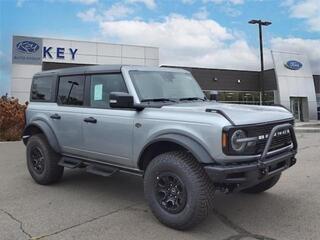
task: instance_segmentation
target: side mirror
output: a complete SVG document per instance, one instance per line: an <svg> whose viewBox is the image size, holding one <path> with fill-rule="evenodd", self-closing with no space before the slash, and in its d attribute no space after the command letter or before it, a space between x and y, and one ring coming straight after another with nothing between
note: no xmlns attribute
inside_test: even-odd
<svg viewBox="0 0 320 240"><path fill-rule="evenodd" d="M111 92L109 96L109 103L111 108L134 108L134 103L133 96L130 95L130 94L122 92Z"/></svg>

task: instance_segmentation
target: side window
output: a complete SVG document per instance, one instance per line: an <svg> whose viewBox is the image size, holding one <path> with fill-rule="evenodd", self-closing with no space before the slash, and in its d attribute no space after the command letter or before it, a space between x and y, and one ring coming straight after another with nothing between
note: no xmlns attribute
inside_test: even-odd
<svg viewBox="0 0 320 240"><path fill-rule="evenodd" d="M37 101L51 101L52 99L52 95L54 92L53 85L55 78L56 77L47 76L43 76L45 77L40 77L34 78L32 82L31 93L31 102L32 100Z"/></svg>
<svg viewBox="0 0 320 240"><path fill-rule="evenodd" d="M103 74L91 75L90 99L90 105L91 107L102 108L109 108L109 94L112 92L128 92L123 78L121 74L117 73L118 74Z"/></svg>
<svg viewBox="0 0 320 240"><path fill-rule="evenodd" d="M57 100L59 104L65 105L69 105L82 106L84 101L84 87L85 77L83 76L77 75L79 76L70 76L60 77L59 82L58 95Z"/></svg>

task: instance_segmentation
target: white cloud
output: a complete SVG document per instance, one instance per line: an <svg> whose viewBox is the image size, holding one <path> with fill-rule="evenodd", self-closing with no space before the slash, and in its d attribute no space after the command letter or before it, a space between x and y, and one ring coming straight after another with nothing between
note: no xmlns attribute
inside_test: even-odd
<svg viewBox="0 0 320 240"><path fill-rule="evenodd" d="M198 19L207 19L209 15L209 13L206 8L207 7L201 7L197 12L193 14L193 18Z"/></svg>
<svg viewBox="0 0 320 240"><path fill-rule="evenodd" d="M223 6L221 10L226 14L229 16L234 17L240 16L242 13L241 11L235 8L228 6Z"/></svg>
<svg viewBox="0 0 320 240"><path fill-rule="evenodd" d="M78 3L86 5L90 5L93 4L98 3L99 0L67 0L70 2L74 3ZM28 0L16 0L16 3L17 7L21 7L23 6L25 2L30 1ZM55 0L47 0L45 1L50 3L54 3L58 2L59 4L59 1ZM65 0L60 0L60 2L65 2Z"/></svg>
<svg viewBox="0 0 320 240"><path fill-rule="evenodd" d="M91 8L83 12L79 12L77 15L82 21L86 22L90 22L97 21L99 20L99 16L97 16L96 10L95 8Z"/></svg>
<svg viewBox="0 0 320 240"><path fill-rule="evenodd" d="M196 1L194 0L182 0L180 1L184 4L192 4Z"/></svg>
<svg viewBox="0 0 320 240"><path fill-rule="evenodd" d="M259 61L256 49L251 48L244 39L235 38L233 33L213 20L199 19L191 19L178 15L171 15L162 21L154 22L136 21L132 20L128 21L105 21L100 23L101 29L105 40L110 41L127 43L131 44L148 45L160 47L160 56L161 64L169 64L191 66L242 69L257 69Z"/></svg>
<svg viewBox="0 0 320 240"><path fill-rule="evenodd" d="M17 7L22 7L23 5L27 0L17 0L16 3Z"/></svg>
<svg viewBox="0 0 320 240"><path fill-rule="evenodd" d="M91 8L85 11L81 12L80 11L77 15L78 17L85 22L92 22L96 21L98 22L107 20L108 21L112 21L120 19L123 19L131 15L134 11L134 10L126 5L120 3L116 3L112 5L111 6L111 7L105 10L101 10L100 8L99 12L96 8Z"/></svg>
<svg viewBox="0 0 320 240"><path fill-rule="evenodd" d="M143 3L146 7L150 9L154 9L156 8L156 4L155 0L127 0L129 4L130 3Z"/></svg>
<svg viewBox="0 0 320 240"><path fill-rule="evenodd" d="M85 21L97 21L101 30L101 40L109 42L143 45L155 46L160 48L160 63L165 65L194 66L216 68L260 70L259 52L257 48L248 44L246 40L246 36L236 31L228 29L215 21L207 18L206 8L201 8L190 18L175 14L166 17L161 20L155 21L150 21L134 18L127 21L125 16L127 11L115 11L116 8L111 6L108 10L104 11L96 9L93 8L78 16ZM273 38L270 43L271 48L277 50L306 53L311 63L312 68L315 73L320 73L320 39L316 40L295 38ZM267 69L273 67L270 53L270 49L264 48L265 64ZM105 12L110 13L106 16Z"/></svg>
<svg viewBox="0 0 320 240"><path fill-rule="evenodd" d="M320 74L320 39L316 40L311 39L291 38L273 38L271 41L271 45L272 49L277 50L292 52L305 53L307 56L310 62L312 70L313 70L314 74Z"/></svg>
<svg viewBox="0 0 320 240"><path fill-rule="evenodd" d="M98 2L98 0L69 0L70 2L79 3L87 5L90 5Z"/></svg>
<svg viewBox="0 0 320 240"><path fill-rule="evenodd" d="M133 9L127 6L120 3L117 3L113 5L103 13L104 17L104 19L110 20L114 20L124 18L133 13L134 12Z"/></svg>
<svg viewBox="0 0 320 240"><path fill-rule="evenodd" d="M229 16L234 17L240 16L242 13L238 8L237 10L236 5L239 5L244 4L245 1L243 0L203 0L204 3L212 3L218 5L221 12L222 12Z"/></svg>
<svg viewBox="0 0 320 240"><path fill-rule="evenodd" d="M206 3L211 2L215 4L232 4L237 5L242 4L246 1L242 0L202 0Z"/></svg>
<svg viewBox="0 0 320 240"><path fill-rule="evenodd" d="M286 4L287 8L289 5L289 9L290 17L301 19L305 20L309 28L308 31L320 32L320 0L301 0L299 1L287 0Z"/></svg>

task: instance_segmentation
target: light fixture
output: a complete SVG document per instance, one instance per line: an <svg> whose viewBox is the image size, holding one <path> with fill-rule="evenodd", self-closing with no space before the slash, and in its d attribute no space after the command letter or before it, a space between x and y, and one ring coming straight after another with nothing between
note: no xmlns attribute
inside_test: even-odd
<svg viewBox="0 0 320 240"><path fill-rule="evenodd" d="M264 103L264 91L265 93L264 84L264 67L263 52L263 48L262 31L262 26L268 26L272 24L273 23L269 21L265 21L254 19L253 19L248 22L250 24L258 24L259 29L259 33L260 51L260 62L261 66L260 79L260 90L261 94L260 103L262 106Z"/></svg>

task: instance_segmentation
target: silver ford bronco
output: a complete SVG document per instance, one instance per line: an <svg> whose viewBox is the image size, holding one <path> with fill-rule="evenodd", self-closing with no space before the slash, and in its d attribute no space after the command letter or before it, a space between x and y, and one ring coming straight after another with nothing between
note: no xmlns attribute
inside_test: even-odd
<svg viewBox="0 0 320 240"><path fill-rule="evenodd" d="M189 72L181 69L167 68L112 65L69 68L38 73L33 77L30 99L26 115L26 127L23 134L23 141L26 146L26 153L28 170L35 181L40 184L51 184L61 179L65 168L84 168L91 173L108 176L121 172L143 176L145 197L153 213L160 222L175 229L187 229L193 227L206 217L212 206L214 191L219 190L224 192L241 191L247 193L260 193L273 187L279 180L282 172L296 163L297 143L293 127L294 122L292 114L283 107L257 106L225 104L207 100L200 87Z"/></svg>

